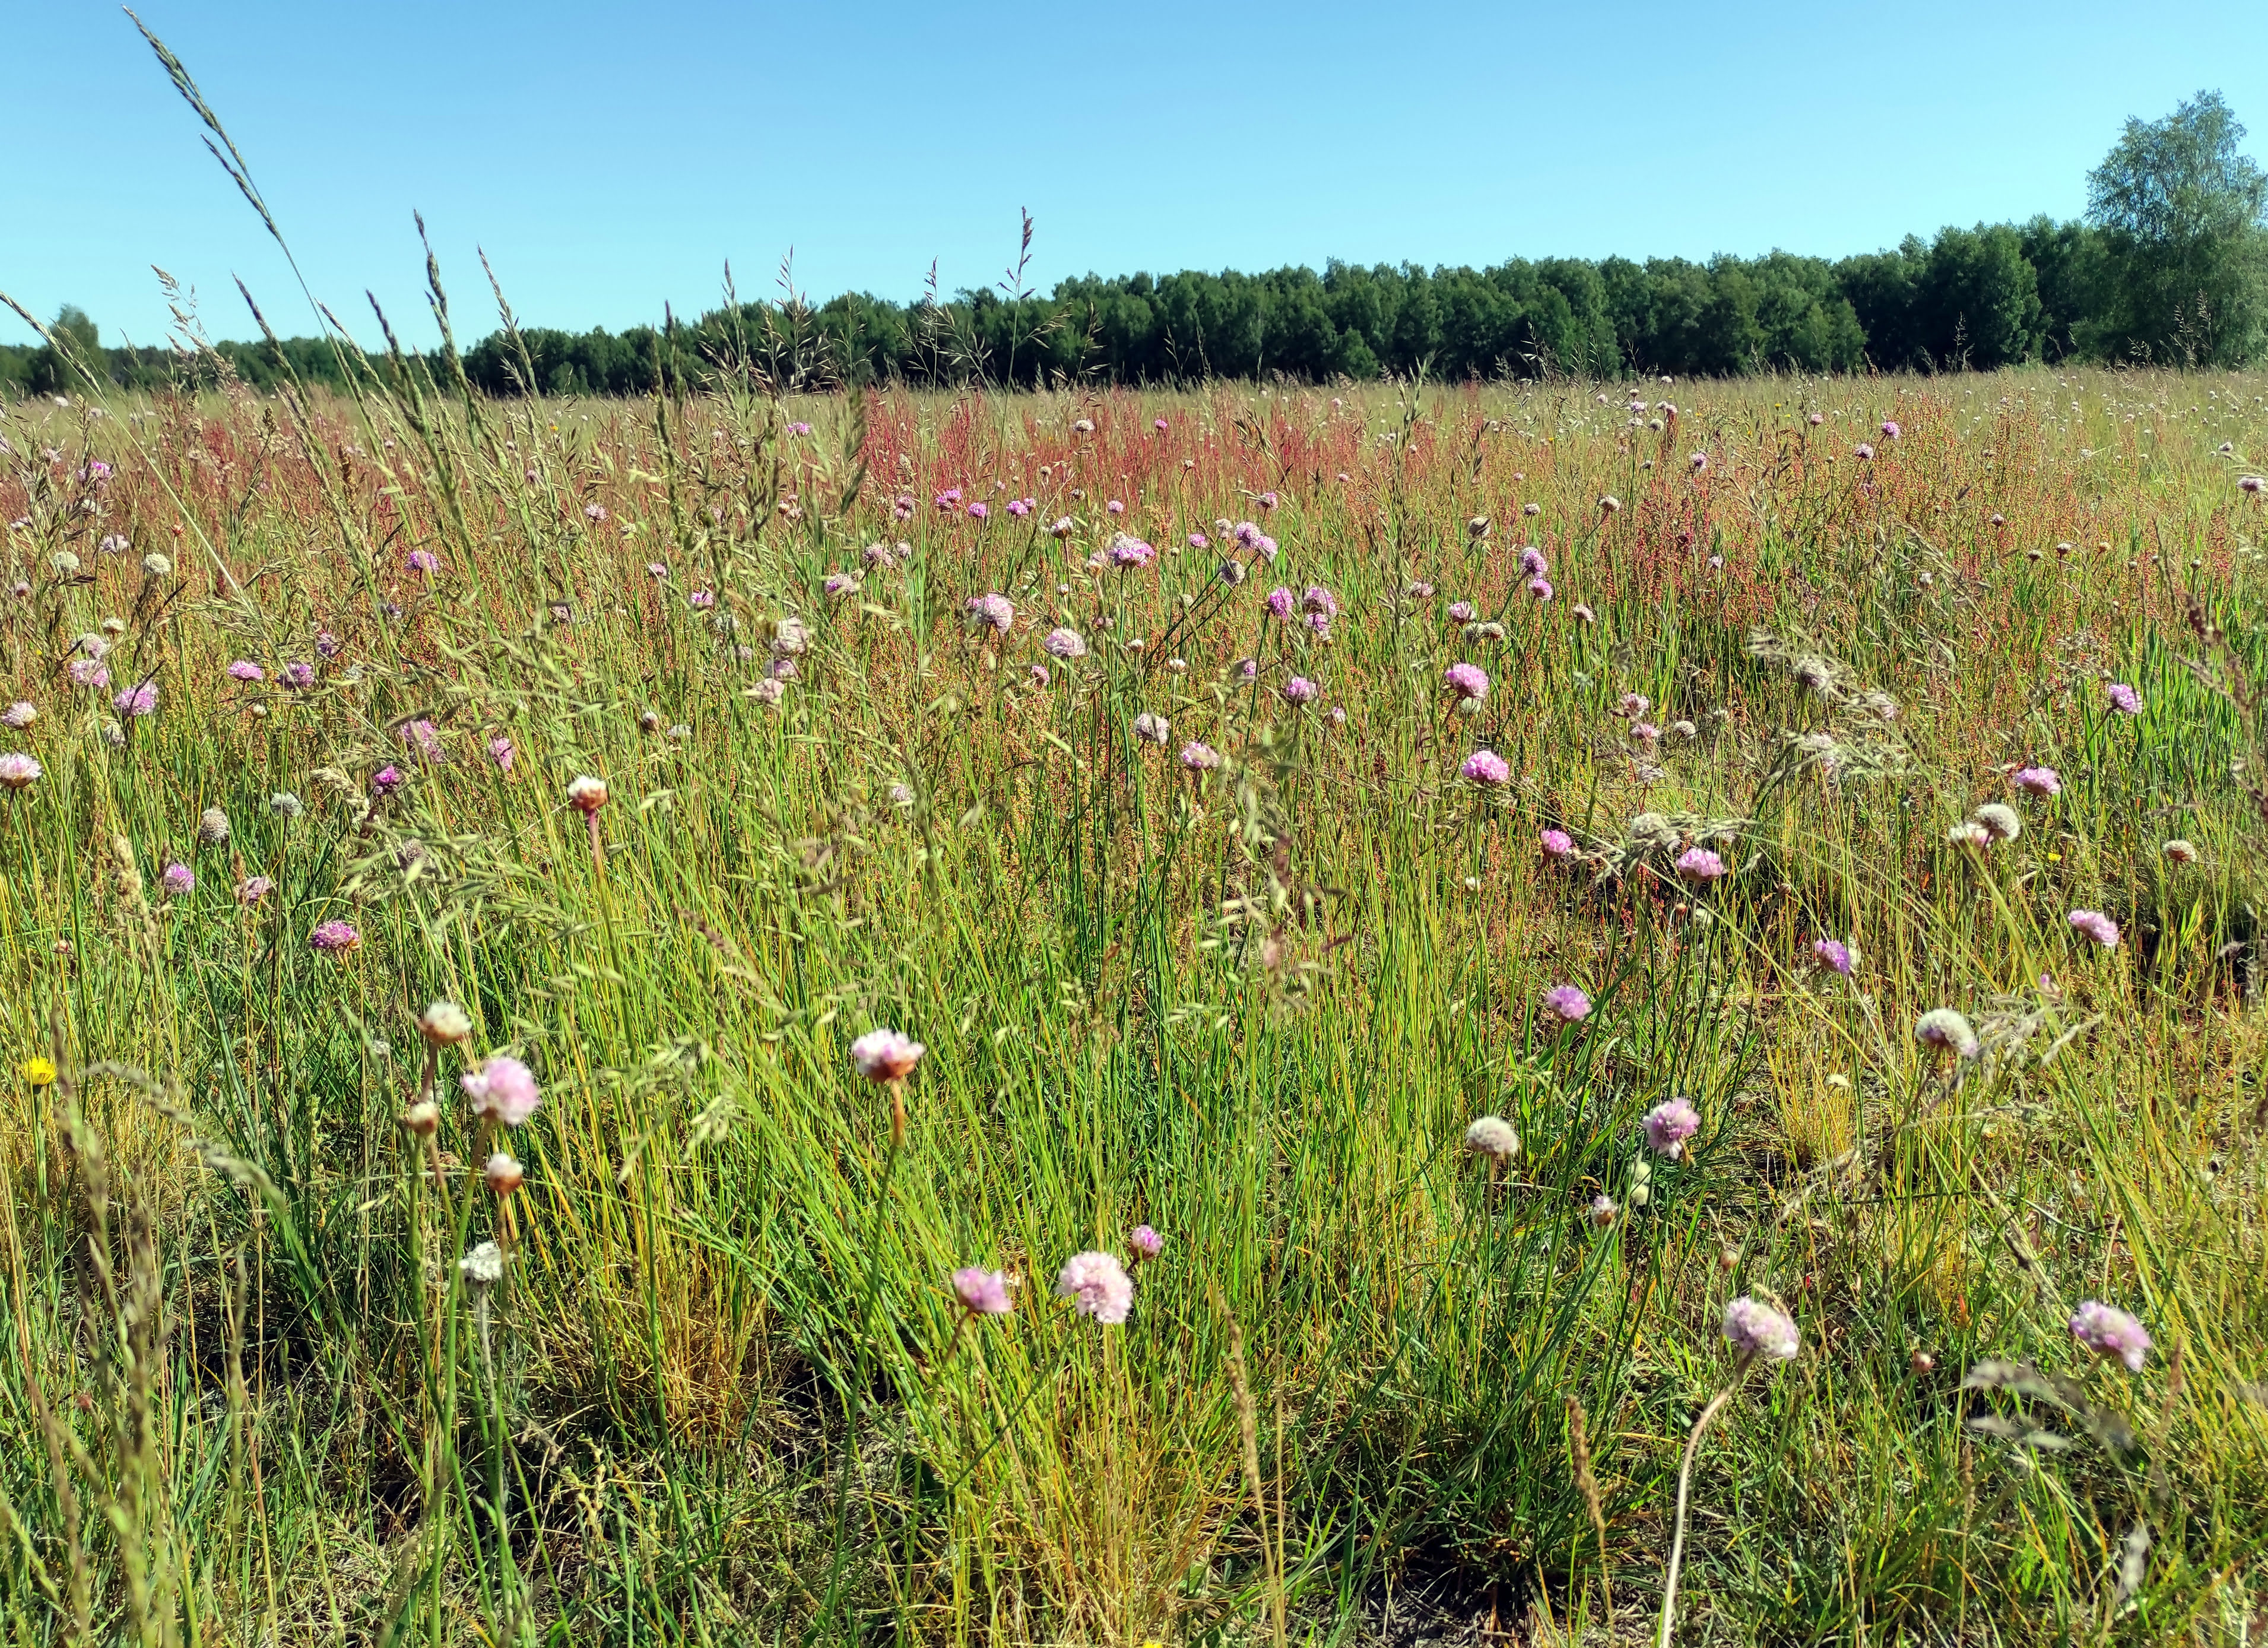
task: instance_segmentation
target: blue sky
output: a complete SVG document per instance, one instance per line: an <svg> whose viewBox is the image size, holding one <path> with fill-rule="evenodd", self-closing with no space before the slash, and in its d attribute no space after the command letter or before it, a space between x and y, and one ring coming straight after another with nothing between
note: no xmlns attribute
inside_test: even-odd
<svg viewBox="0 0 2268 1648"><path fill-rule="evenodd" d="M998 281L1014 254L1020 207L1038 220L1033 277L1348 260L1485 264L1515 255L1852 253L1951 224L2080 211L2085 178L2131 114L2154 118L2202 86L2221 89L2268 158L2268 59L2257 50L2257 3L2136 7L2092 4L1255 4L1152 0L1141 6L722 4L396 0L382 7L310 0L143 0L141 15L184 59L244 151L318 295L365 333L371 288L409 339L431 340L412 209L423 209L465 335L495 323L474 249L485 247L525 322L617 328L715 305L728 258L743 295L767 295L790 248L799 288L915 296L933 259L946 291ZM200 129L121 11L97 0L12 0L0 10L8 59L9 198L0 221L0 287L42 314L77 301L114 341L159 342L166 321L151 263L193 283L213 336L252 332L230 277L241 276L284 332L315 329L283 259L200 142ZM0 342L31 336L0 312Z"/></svg>

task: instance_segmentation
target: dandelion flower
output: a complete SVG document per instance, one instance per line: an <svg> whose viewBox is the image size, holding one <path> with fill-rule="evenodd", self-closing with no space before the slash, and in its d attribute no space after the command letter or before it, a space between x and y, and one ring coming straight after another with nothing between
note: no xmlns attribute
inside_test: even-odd
<svg viewBox="0 0 2268 1648"><path fill-rule="evenodd" d="M1512 1158L1520 1150L1520 1141L1512 1123L1500 1116L1488 1115L1476 1119L1468 1127L1463 1137L1466 1149L1498 1162Z"/></svg>
<svg viewBox="0 0 2268 1648"><path fill-rule="evenodd" d="M952 1272L951 1279L957 1302L972 1316L1012 1314L1013 1307L1005 1272L969 1266Z"/></svg>
<svg viewBox="0 0 2268 1648"><path fill-rule="evenodd" d="M1643 1125L1649 1148L1666 1159L1676 1160L1683 1154L1685 1142L1699 1130L1700 1120L1693 1106L1683 1099L1674 1098L1654 1107L1645 1116Z"/></svg>
<svg viewBox="0 0 2268 1648"><path fill-rule="evenodd" d="M1743 1296L1729 1302L1724 1309L1722 1330L1738 1361L1744 1365L1756 1358L1770 1362L1792 1360L1799 1352L1800 1341L1798 1327L1790 1316L1749 1297Z"/></svg>
<svg viewBox="0 0 2268 1648"><path fill-rule="evenodd" d="M1074 1300L1079 1313L1109 1326L1123 1325L1128 1318L1133 1300L1133 1283L1119 1260L1108 1253L1091 1251L1076 1254L1065 1263L1058 1275L1056 1290L1058 1296Z"/></svg>
<svg viewBox="0 0 2268 1648"><path fill-rule="evenodd" d="M18 1074L24 1082L33 1087L45 1087L54 1083L57 1076L56 1067L49 1058L42 1055L33 1055L21 1061L18 1067Z"/></svg>
<svg viewBox="0 0 2268 1648"><path fill-rule="evenodd" d="M525 1123L540 1106L540 1090L532 1073L522 1060L505 1055L491 1055L476 1068L460 1076L460 1085L470 1100L475 1116L514 1128Z"/></svg>
<svg viewBox="0 0 2268 1648"><path fill-rule="evenodd" d="M2068 925L2102 948L2116 948L2119 940L2119 930L2116 923L2102 912L2080 909L2072 911L2067 917Z"/></svg>
<svg viewBox="0 0 2268 1648"><path fill-rule="evenodd" d="M2070 1332L2080 1346L2099 1356L2120 1360L2131 1372L2140 1371L2153 1341L2136 1317L2097 1300L2089 1300L2083 1302L2069 1322Z"/></svg>
<svg viewBox="0 0 2268 1648"><path fill-rule="evenodd" d="M850 1044L850 1053L860 1075L873 1083L899 1082L910 1075L925 1053L925 1046L889 1028L879 1028L858 1038Z"/></svg>

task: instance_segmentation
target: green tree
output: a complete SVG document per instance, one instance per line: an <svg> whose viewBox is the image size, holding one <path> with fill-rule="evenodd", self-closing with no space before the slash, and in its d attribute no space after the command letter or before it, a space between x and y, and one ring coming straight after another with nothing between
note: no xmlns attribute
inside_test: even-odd
<svg viewBox="0 0 2268 1648"><path fill-rule="evenodd" d="M2246 133L2218 92L2202 92L2160 122L2131 119L2103 163L2089 174L2088 220L2104 232L2108 266L2104 307L2088 329L2094 347L2110 354L2228 366L2257 355L2268 327L2268 174L2237 148Z"/></svg>
<svg viewBox="0 0 2268 1648"><path fill-rule="evenodd" d="M48 329L58 342L44 345L32 356L28 375L31 388L36 394L68 394L84 382L70 359L101 375L105 364L99 349L98 327L85 313L75 305L64 304ZM58 352L58 344L71 359Z"/></svg>

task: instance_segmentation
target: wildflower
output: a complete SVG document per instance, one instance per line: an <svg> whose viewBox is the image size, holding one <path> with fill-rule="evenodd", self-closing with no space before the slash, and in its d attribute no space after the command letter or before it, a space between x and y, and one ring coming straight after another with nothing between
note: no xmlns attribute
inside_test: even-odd
<svg viewBox="0 0 2268 1648"><path fill-rule="evenodd" d="M319 655L327 661L335 659L342 649L342 645L334 634L327 630L320 630L316 636L314 645Z"/></svg>
<svg viewBox="0 0 2268 1648"><path fill-rule="evenodd" d="M1132 729L1136 738L1162 746L1167 742L1169 735L1169 723L1167 717L1145 711L1135 718Z"/></svg>
<svg viewBox="0 0 2268 1648"><path fill-rule="evenodd" d="M1282 695L1286 701L1296 706L1303 706L1312 703L1319 695L1320 690L1316 684L1304 677L1294 676L1286 682L1281 690Z"/></svg>
<svg viewBox="0 0 2268 1648"><path fill-rule="evenodd" d="M121 713L136 718L144 717L155 712L158 690L154 683L145 682L137 686L125 690L115 696L113 705Z"/></svg>
<svg viewBox="0 0 2268 1648"><path fill-rule="evenodd" d="M1258 672L1257 660L1248 657L1239 661L1235 668L1235 672L1240 679L1246 681L1252 681L1256 679Z"/></svg>
<svg viewBox="0 0 2268 1648"><path fill-rule="evenodd" d="M291 661L284 665L279 672L279 682L289 689L303 689L312 685L316 678L313 666L304 661Z"/></svg>
<svg viewBox="0 0 2268 1648"><path fill-rule="evenodd" d="M372 788L379 798L388 796L406 782L406 775L397 767L390 764L379 770L372 779Z"/></svg>
<svg viewBox="0 0 2268 1648"><path fill-rule="evenodd" d="M1071 426L1073 432L1079 434L1090 434L1094 432L1095 425L1091 419L1082 417L1073 421Z"/></svg>
<svg viewBox="0 0 2268 1648"><path fill-rule="evenodd" d="M1810 413L1807 420L1809 425L1815 427L1822 426L1825 423L1824 414L1816 411Z"/></svg>
<svg viewBox="0 0 2268 1648"><path fill-rule="evenodd" d="M952 514L957 509L963 497L962 489L956 487L949 487L935 494L932 501L935 507L942 513Z"/></svg>
<svg viewBox="0 0 2268 1648"><path fill-rule="evenodd" d="M1611 713L1629 719L1636 719L1644 715L1651 706L1651 700L1644 695L1631 691L1622 694Z"/></svg>
<svg viewBox="0 0 2268 1648"><path fill-rule="evenodd" d="M1815 941L1811 948L1813 955L1819 964L1840 975L1849 976L1852 968L1852 955L1847 945L1837 940L1823 937Z"/></svg>
<svg viewBox="0 0 2268 1648"><path fill-rule="evenodd" d="M1165 1245L1165 1238L1151 1224L1140 1223L1129 1235L1129 1245L1138 1263L1160 1257Z"/></svg>
<svg viewBox="0 0 2268 1648"><path fill-rule="evenodd" d="M201 815L197 839L204 845L219 845L230 839L231 827L227 814L218 805L206 809Z"/></svg>
<svg viewBox="0 0 2268 1648"><path fill-rule="evenodd" d="M169 558L160 553L153 552L144 558L142 565L146 574L153 579L159 579L170 575L173 570L172 563Z"/></svg>
<svg viewBox="0 0 2268 1648"><path fill-rule="evenodd" d="M1183 769L1192 772L1202 772L1220 766L1222 758L1217 751L1203 743L1192 741L1184 744L1179 753L1179 758Z"/></svg>
<svg viewBox="0 0 2268 1648"><path fill-rule="evenodd" d="M475 1027L464 1009L453 1001L435 1001L421 1014L417 1022L420 1033L431 1046L438 1046L460 1044L468 1039Z"/></svg>
<svg viewBox="0 0 2268 1648"><path fill-rule="evenodd" d="M18 1074L24 1082L33 1087L44 1087L55 1083L57 1075L56 1068L51 1060L42 1055L33 1055L21 1061L18 1067Z"/></svg>
<svg viewBox="0 0 2268 1648"><path fill-rule="evenodd" d="M403 743L411 745L420 758L429 763L438 763L447 758L438 728L431 720L420 718L410 721L398 729L398 735Z"/></svg>
<svg viewBox="0 0 2268 1648"><path fill-rule="evenodd" d="M1469 780L1485 787L1494 787L1506 782L1510 775L1509 765L1492 750L1482 749L1475 751L1466 758L1460 769L1462 775Z"/></svg>
<svg viewBox="0 0 2268 1648"><path fill-rule="evenodd" d="M68 551L58 551L50 556L50 565L57 573L67 575L77 571L79 565L78 557Z"/></svg>
<svg viewBox="0 0 2268 1648"><path fill-rule="evenodd" d="M2104 949L2116 948L2119 940L2119 930L2116 923L2102 912L2081 909L2072 911L2067 917L2068 923L2073 928Z"/></svg>
<svg viewBox="0 0 2268 1648"><path fill-rule="evenodd" d="M1444 683L1461 700L1476 704L1485 698L1489 688L1489 679L1484 672L1472 664L1462 662L1451 665L1445 673Z"/></svg>
<svg viewBox="0 0 2268 1648"><path fill-rule="evenodd" d="M1691 1105L1682 1098L1672 1098L1649 1111L1642 1121L1648 1147L1665 1159L1676 1160L1683 1155L1685 1142L1699 1131L1700 1119Z"/></svg>
<svg viewBox="0 0 2268 1648"><path fill-rule="evenodd" d="M1519 1153L1520 1142L1513 1124L1502 1117L1489 1114L1475 1120L1465 1131L1464 1144L1469 1150L1498 1162L1506 1160Z"/></svg>
<svg viewBox="0 0 2268 1648"><path fill-rule="evenodd" d="M1884 420L1880 425L1881 433L1889 440L1895 441L1901 439L1902 432L1900 425L1893 420Z"/></svg>
<svg viewBox="0 0 2268 1648"><path fill-rule="evenodd" d="M1491 529L1491 518L1484 514L1471 517L1467 523L1468 539L1476 543L1489 536Z"/></svg>
<svg viewBox="0 0 2268 1648"><path fill-rule="evenodd" d="M483 1176L490 1191L500 1198L508 1196L522 1185L525 1175L523 1165L507 1152L498 1150L490 1155L484 1164Z"/></svg>
<svg viewBox="0 0 2268 1648"><path fill-rule="evenodd" d="M1122 568L1146 566L1155 558L1156 552L1153 547L1146 542L1121 532L1114 536L1108 551L1109 559L1114 565Z"/></svg>
<svg viewBox="0 0 2268 1648"><path fill-rule="evenodd" d="M889 1028L880 1028L854 1039L849 1050L855 1066L865 1078L876 1083L902 1081L911 1073L925 1053L925 1046Z"/></svg>
<svg viewBox="0 0 2268 1648"><path fill-rule="evenodd" d="M1580 622L1587 625L1596 624L1596 616L1593 609L1586 603L1577 602L1571 609L1572 615Z"/></svg>
<svg viewBox="0 0 2268 1648"><path fill-rule="evenodd" d="M1064 1264L1057 1278L1057 1295L1074 1300L1079 1312L1107 1326L1123 1325L1130 1313L1133 1298L1132 1282L1118 1260L1108 1253L1091 1251L1076 1254Z"/></svg>
<svg viewBox="0 0 2268 1648"><path fill-rule="evenodd" d="M998 1270L988 1271L979 1267L968 1267L954 1271L950 1278L960 1305L972 1316L1011 1314L1013 1309L1005 1273Z"/></svg>
<svg viewBox="0 0 2268 1648"><path fill-rule="evenodd" d="M1854 450L1854 455L1861 461L1870 461L1875 456L1875 449L1871 444L1863 442L1857 445Z"/></svg>
<svg viewBox="0 0 2268 1648"><path fill-rule="evenodd" d="M1553 585L1546 579L1540 577L1528 579L1525 587L1530 596L1540 602L1547 602L1554 598L1555 592Z"/></svg>
<svg viewBox="0 0 2268 1648"><path fill-rule="evenodd" d="M1113 516L1120 516L1125 513L1125 505L1121 499L1112 499L1106 503L1106 513Z"/></svg>
<svg viewBox="0 0 2268 1648"><path fill-rule="evenodd" d="M1545 1013L1565 1024L1577 1023L1588 1016L1593 1005L1586 992L1570 983L1550 987L1543 993L1542 1004Z"/></svg>
<svg viewBox="0 0 2268 1648"><path fill-rule="evenodd" d="M1335 597L1328 588L1319 586L1308 586L1301 599L1301 609L1308 614L1319 616L1327 620L1336 617L1339 610L1339 605Z"/></svg>
<svg viewBox="0 0 2268 1648"><path fill-rule="evenodd" d="M1697 738L1697 728L1692 721L1682 719L1672 722L1669 731L1683 742L1690 743Z"/></svg>
<svg viewBox="0 0 2268 1648"><path fill-rule="evenodd" d="M566 799L572 807L588 816L595 814L608 801L608 789L605 779L585 774L578 776L566 786Z"/></svg>
<svg viewBox="0 0 2268 1648"><path fill-rule="evenodd" d="M1705 453L1697 452L1690 454L1689 462L1691 469L1696 475L1706 472L1709 467L1709 460Z"/></svg>
<svg viewBox="0 0 2268 1648"><path fill-rule="evenodd" d="M40 763L32 756L18 751L0 755L0 787L11 791L22 791L36 782L43 776L43 770Z"/></svg>
<svg viewBox="0 0 2268 1648"><path fill-rule="evenodd" d="M1550 569L1547 558L1537 546L1528 545L1522 549L1520 558L1520 571L1524 577L1543 577L1548 575Z"/></svg>
<svg viewBox="0 0 2268 1648"><path fill-rule="evenodd" d="M485 751L494 765L501 771L508 772L512 768L516 753L513 742L509 736L496 734L486 742Z"/></svg>
<svg viewBox="0 0 2268 1648"><path fill-rule="evenodd" d="M1729 1302L1724 1309L1722 1322L1724 1334L1742 1366L1760 1358L1767 1362L1792 1360L1800 1351L1800 1333L1791 1317L1750 1297L1743 1296Z"/></svg>
<svg viewBox="0 0 2268 1648"><path fill-rule="evenodd" d="M1075 524L1071 517L1065 515L1057 518L1049 528L1050 536L1059 539L1069 538L1075 529Z"/></svg>
<svg viewBox="0 0 2268 1648"><path fill-rule="evenodd" d="M2042 766L2021 768L2012 775L2010 782L2016 789L2039 797L2051 797L2059 794L2061 784L2059 774L2052 768Z"/></svg>
<svg viewBox="0 0 2268 1648"><path fill-rule="evenodd" d="M126 554L131 548L130 541L125 536L118 534L107 534L99 541L98 546L99 553L108 556L117 556Z"/></svg>
<svg viewBox="0 0 2268 1648"><path fill-rule="evenodd" d="M2070 1332L2080 1346L2101 1357L2119 1359L2132 1373L2140 1371L2153 1341L2136 1317L2095 1299L2083 1302L2069 1322Z"/></svg>
<svg viewBox="0 0 2268 1648"><path fill-rule="evenodd" d="M2257 476L2246 476L2240 478L2237 484L2241 491L2249 494L2258 495L2268 490L2268 480Z"/></svg>
<svg viewBox="0 0 2268 1648"><path fill-rule="evenodd" d="M239 882L235 891L236 900L240 904L247 906L258 904L273 890L274 883L268 876L254 875Z"/></svg>
<svg viewBox="0 0 2268 1648"><path fill-rule="evenodd" d="M411 551L407 558L407 566L410 571L428 574L437 572L438 565L438 558L429 551L419 549Z"/></svg>
<svg viewBox="0 0 2268 1648"><path fill-rule="evenodd" d="M1696 846L1686 850L1675 861L1675 868L1680 875L1689 879L1705 882L1719 878L1727 874L1727 868L1720 855L1711 850Z"/></svg>
<svg viewBox="0 0 2268 1648"><path fill-rule="evenodd" d="M1649 722L1640 721L1633 724L1631 729L1633 737L1648 743L1658 742L1661 735L1660 728Z"/></svg>
<svg viewBox="0 0 2268 1648"><path fill-rule="evenodd" d="M2139 715L2143 708L2139 695L2132 686L2122 683L2112 683L2106 687L2106 694L2112 709L2119 713L2131 716Z"/></svg>
<svg viewBox="0 0 2268 1648"><path fill-rule="evenodd" d="M324 953L342 956L351 953L361 946L362 940L358 931L350 924L342 920L334 920L320 924L310 933L309 941L311 947Z"/></svg>
<svg viewBox="0 0 2268 1648"><path fill-rule="evenodd" d="M1546 858L1555 861L1565 861L1574 854L1575 847L1572 838L1565 831L1556 829L1546 829L1541 832L1540 842L1542 849Z"/></svg>
<svg viewBox="0 0 2268 1648"><path fill-rule="evenodd" d="M470 1100L475 1115L481 1120L518 1128L540 1108L540 1088L526 1064L515 1058L501 1054L490 1056L479 1067L460 1076L460 1086Z"/></svg>
<svg viewBox="0 0 2268 1648"><path fill-rule="evenodd" d="M1611 514L1618 512L1621 506L1619 500L1612 495L1606 495L1600 498L1598 506L1602 514Z"/></svg>
<svg viewBox="0 0 2268 1648"><path fill-rule="evenodd" d="M1084 658L1087 654L1086 645L1079 634L1067 627L1058 627L1050 631L1042 643L1042 650L1059 660L1069 661Z"/></svg>
<svg viewBox="0 0 2268 1648"><path fill-rule="evenodd" d="M964 603L964 622L973 631L988 627L1004 637L1012 630L1016 610L1008 599L997 592L989 592L981 597L973 597Z"/></svg>
<svg viewBox="0 0 2268 1648"><path fill-rule="evenodd" d="M477 1290L490 1288L501 1282L504 1260L503 1250L492 1240L484 1240L469 1250L458 1262L458 1269L468 1283Z"/></svg>
<svg viewBox="0 0 2268 1648"><path fill-rule="evenodd" d="M967 512L971 520L982 521L989 518L989 505L983 501L969 503Z"/></svg>
<svg viewBox="0 0 2268 1648"><path fill-rule="evenodd" d="M1953 1053L1961 1059L1972 1060L1979 1056L1983 1044L1969 1020L1955 1009L1940 1007L1925 1013L1917 1020L1914 1033L1918 1042Z"/></svg>
<svg viewBox="0 0 2268 1648"><path fill-rule="evenodd" d="M173 861L166 866L160 877L161 884L167 894L176 898L184 897L193 891L195 880L194 873L188 865Z"/></svg>
<svg viewBox="0 0 2268 1648"><path fill-rule="evenodd" d="M288 820L296 819L303 815L305 809L304 804L298 797L290 792L278 792L271 795L269 806L272 812Z"/></svg>
<svg viewBox="0 0 2268 1648"><path fill-rule="evenodd" d="M1522 513L1524 516L1532 517L1541 514L1541 504L1534 502L1529 502L1522 505Z"/></svg>
<svg viewBox="0 0 2268 1648"><path fill-rule="evenodd" d="M1995 840L2014 840L2021 835L2022 826L2021 817L2011 808L2000 803L1989 802L1977 806L1973 814L1975 822L1983 826Z"/></svg>
<svg viewBox="0 0 2268 1648"><path fill-rule="evenodd" d="M239 682L249 684L261 682L264 678L264 672L259 664L247 660L239 659L232 661L227 667L226 673L231 678Z"/></svg>
<svg viewBox="0 0 2268 1648"><path fill-rule="evenodd" d="M1452 603L1447 610L1447 616L1454 622L1461 624L1470 623L1476 615L1476 608L1469 602L1459 601Z"/></svg>
<svg viewBox="0 0 2268 1648"><path fill-rule="evenodd" d="M1947 838L1948 844L1957 847L1970 847L1981 852L1989 847L1993 839L1992 831L1988 826L1976 820L1965 820L1948 829Z"/></svg>
<svg viewBox="0 0 2268 1648"><path fill-rule="evenodd" d="M2187 865L2196 862L2200 856L2199 851L2194 844L2184 839L2170 839L2162 844L2161 851L2168 859L2179 865Z"/></svg>

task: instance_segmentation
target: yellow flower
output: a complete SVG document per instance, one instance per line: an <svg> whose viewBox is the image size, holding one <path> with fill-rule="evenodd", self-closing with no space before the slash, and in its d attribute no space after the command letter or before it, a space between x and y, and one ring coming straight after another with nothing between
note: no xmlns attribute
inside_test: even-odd
<svg viewBox="0 0 2268 1648"><path fill-rule="evenodd" d="M18 1067L18 1074L25 1082L35 1087L42 1087L52 1084L56 1079L56 1069L52 1060L44 1056L34 1055L22 1061Z"/></svg>

